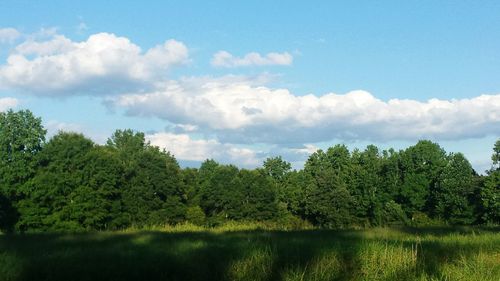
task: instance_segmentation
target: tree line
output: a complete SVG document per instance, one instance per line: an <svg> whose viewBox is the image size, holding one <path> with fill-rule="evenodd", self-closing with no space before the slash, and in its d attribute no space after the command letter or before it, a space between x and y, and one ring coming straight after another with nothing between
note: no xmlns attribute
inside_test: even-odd
<svg viewBox="0 0 500 281"><path fill-rule="evenodd" d="M0 229L5 232L71 231L110 230L187 222L211 226L230 221L267 221L297 228L304 224L333 228L363 227L387 225L482 224L499 224L500 217L500 139L494 143L491 169L484 175L477 174L462 153L447 153L437 143L423 140L404 150L380 150L373 145L351 151L344 145L336 145L325 150L319 150L310 155L302 170L293 170L290 163L279 157L267 158L261 167L254 169L240 169L233 165L224 165L212 160L205 160L199 168L181 168L173 155L147 142L143 133L130 130L116 130L104 145L98 145L80 133L60 132L48 140L40 119L27 110L15 111L0 112Z"/></svg>

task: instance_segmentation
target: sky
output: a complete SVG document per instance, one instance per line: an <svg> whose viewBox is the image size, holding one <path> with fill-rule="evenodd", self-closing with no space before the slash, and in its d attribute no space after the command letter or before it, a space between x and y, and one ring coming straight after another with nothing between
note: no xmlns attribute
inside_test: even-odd
<svg viewBox="0 0 500 281"><path fill-rule="evenodd" d="M267 157L281 155L299 169L311 153L340 143L363 150L370 143L382 148L405 149L423 138L438 142L447 152L463 152L479 174L490 167L493 144L500 136L500 1L143 1L0 1L0 111L29 109L42 118L50 136L61 130L80 132L102 144L117 129L129 128L144 132L151 143L172 152L183 166L196 166L207 158L248 168L260 166Z"/></svg>

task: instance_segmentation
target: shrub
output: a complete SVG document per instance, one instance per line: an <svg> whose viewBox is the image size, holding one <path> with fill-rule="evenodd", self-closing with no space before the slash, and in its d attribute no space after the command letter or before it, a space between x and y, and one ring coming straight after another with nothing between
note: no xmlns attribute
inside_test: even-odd
<svg viewBox="0 0 500 281"><path fill-rule="evenodd" d="M409 221L407 217L400 204L397 203L392 200L385 204L383 211L383 219L385 223L385 224L392 225L406 225L410 222Z"/></svg>
<svg viewBox="0 0 500 281"><path fill-rule="evenodd" d="M414 212L412 216L411 222L411 226L417 227L436 226L443 226L446 224L442 221L437 219L430 218L427 214L420 212Z"/></svg>
<svg viewBox="0 0 500 281"><path fill-rule="evenodd" d="M186 220L191 223L197 225L204 225L206 222L206 216L200 206L196 205L197 206L192 206L187 208L186 213Z"/></svg>

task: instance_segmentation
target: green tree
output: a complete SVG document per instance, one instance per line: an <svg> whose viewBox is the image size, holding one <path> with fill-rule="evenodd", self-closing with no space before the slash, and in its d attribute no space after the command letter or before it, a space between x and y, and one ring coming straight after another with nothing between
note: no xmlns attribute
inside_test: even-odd
<svg viewBox="0 0 500 281"><path fill-rule="evenodd" d="M449 155L448 163L443 169L433 193L433 201L435 205L434 215L447 221L453 224L469 224L474 222L474 208L472 202L474 192L473 179L473 168L463 154L459 153L453 153Z"/></svg>
<svg viewBox="0 0 500 281"><path fill-rule="evenodd" d="M92 141L80 134L70 133L60 133L55 136L45 145L43 150L37 155L38 165L38 170L34 178L29 181L22 190L24 197L19 203L19 211L21 214L21 218L16 227L22 231L47 230L67 231L80 230L86 229L74 217L71 211L71 206L74 202L71 198L80 187L85 186L83 179L83 171L87 164L87 155L92 149L94 145Z"/></svg>
<svg viewBox="0 0 500 281"><path fill-rule="evenodd" d="M351 153L345 145L336 145L324 151L318 150L310 156L302 170L292 171L291 164L279 156L266 159L262 168L252 170L240 169L232 165L221 165L213 160L205 160L199 169L188 168L182 169L171 154L148 143L143 133L130 130L117 130L104 146L97 145L80 134L61 132L45 143L45 131L41 125L41 120L28 111L0 113L0 229L9 231L15 226L19 231L77 231L119 229L132 225L141 226L188 221L200 225L207 224L212 225L228 220L275 220L281 222L301 223L300 217L322 227L340 228L357 225L406 224L435 224L440 219L456 224L470 224L476 222L500 223L500 139L495 143L492 157L493 165L485 177L477 175L465 157L459 153L447 154L438 144L428 141L421 141L403 151L397 152L392 149L380 152L376 146L370 145L363 151L355 150Z"/></svg>
<svg viewBox="0 0 500 281"><path fill-rule="evenodd" d="M278 206L277 195L277 191L271 180L266 176L265 171L259 170L240 170L238 177L239 177L242 189L238 192L242 193L243 201L241 202L243 211L242 218L247 219L260 221L265 220L269 220L277 217Z"/></svg>
<svg viewBox="0 0 500 281"><path fill-rule="evenodd" d="M181 170L182 181L184 188L184 193L182 197L184 201L186 201L189 206L199 205L199 196L198 198L199 190L199 173L198 169L194 168L185 168Z"/></svg>
<svg viewBox="0 0 500 281"><path fill-rule="evenodd" d="M143 133L126 130L117 130L107 142L107 147L118 154L120 161L124 167L124 179L125 183L122 189L122 201L127 223L139 226L172 223L177 223L184 220L186 208L184 185L180 168L174 157L169 153L151 145L146 141Z"/></svg>
<svg viewBox="0 0 500 281"><path fill-rule="evenodd" d="M123 167L115 153L104 147L94 146L87 154L84 160L85 165L82 170L82 177L80 185L68 196L71 203L67 207L70 219L78 221L79 225L86 229L98 230L117 229L122 228L126 226L126 221L122 214L123 210L121 199L121 188L124 184L123 177Z"/></svg>
<svg viewBox="0 0 500 281"><path fill-rule="evenodd" d="M446 152L437 144L426 140L422 140L415 145L408 148L401 153L401 165L403 182L400 195L398 199L407 213L411 214L415 212L425 212L429 214L432 212L434 204L431 196L434 192L436 185L443 170L447 163Z"/></svg>
<svg viewBox="0 0 500 281"><path fill-rule="evenodd" d="M389 200L396 200L401 190L402 183L402 179L401 158L400 153L391 148L387 150L382 151L381 162L381 167L382 187Z"/></svg>
<svg viewBox="0 0 500 281"><path fill-rule="evenodd" d="M187 208L186 213L186 221L196 225L204 225L206 221L206 216L201 207L197 205L193 206L191 206Z"/></svg>
<svg viewBox="0 0 500 281"><path fill-rule="evenodd" d="M382 163L379 151L377 147L370 144L363 152L353 151L351 159L352 159L352 171L349 188L351 194L356 202L354 212L360 222L366 219L373 225L378 225L382 224L382 211L384 203L388 201L388 196L383 188L382 189L383 180L381 176L382 170Z"/></svg>
<svg viewBox="0 0 500 281"><path fill-rule="evenodd" d="M305 195L305 207L307 218L314 223L325 227L338 228L346 227L352 223L352 209L354 201L347 188L349 176L351 172L350 158L350 154L346 147L342 145L338 145L328 149L326 153L321 150L319 150L311 155L305 165L304 171L309 174L313 180L306 186Z"/></svg>
<svg viewBox="0 0 500 281"><path fill-rule="evenodd" d="M11 232L13 229L13 225L18 218L18 214L16 209L12 206L12 203L8 197L3 194L0 193L0 231L2 231Z"/></svg>
<svg viewBox="0 0 500 281"><path fill-rule="evenodd" d="M238 176L239 172L238 168L232 165L213 165L215 162L209 161L204 163L200 168L200 172L204 179L200 188L200 205L208 216L220 219L233 219L237 220L244 218L242 204L245 195L241 192L242 186L241 180ZM210 173L206 171L210 169Z"/></svg>
<svg viewBox="0 0 500 281"><path fill-rule="evenodd" d="M312 176L302 170L298 171L294 170L287 174L287 181L283 187L282 192L278 191L278 199L280 202L280 206L285 209L293 215L298 216L304 219L306 218L305 199L305 195L306 187L313 182Z"/></svg>
<svg viewBox="0 0 500 281"><path fill-rule="evenodd" d="M206 159L201 165L198 171L198 185L203 186L201 185L206 185L209 180L215 175L216 170L219 166L219 163L212 159Z"/></svg>
<svg viewBox="0 0 500 281"><path fill-rule="evenodd" d="M123 160L134 157L134 155L139 153L143 151L147 144L145 140L144 133L140 132L135 132L129 128L125 130L116 130L112 135L107 141L107 146L116 149L120 153Z"/></svg>
<svg viewBox="0 0 500 281"><path fill-rule="evenodd" d="M291 170L291 165L288 161L283 160L281 156L268 158L264 161L262 169L264 173L270 180L275 190L278 202L279 216L289 219L292 216L300 213L299 208L301 197L300 191L303 184L297 181L296 172Z"/></svg>
<svg viewBox="0 0 500 281"><path fill-rule="evenodd" d="M403 209L400 204L397 203L392 200L386 202L383 209L383 213L382 220L384 224L393 225L405 225L409 224L409 221Z"/></svg>
<svg viewBox="0 0 500 281"><path fill-rule="evenodd" d="M500 138L494 145L492 158L493 164L492 168L488 171L488 175L484 181L484 185L480 192L480 196L482 211L482 220L489 223L500 224Z"/></svg>
<svg viewBox="0 0 500 281"><path fill-rule="evenodd" d="M10 110L6 112L0 112L0 229L11 231L18 218L18 213L16 209L17 202L22 198L21 190L23 185L35 174L36 168L36 163L35 158L37 154L42 148L45 139L46 131L41 124L41 119L36 117L28 109L15 112Z"/></svg>
<svg viewBox="0 0 500 281"><path fill-rule="evenodd" d="M264 161L263 165L263 169L268 176L272 178L275 182L281 184L285 182L286 178L286 177L291 170L291 164L288 162L283 160L281 156L277 156L277 157L268 158Z"/></svg>
<svg viewBox="0 0 500 281"><path fill-rule="evenodd" d="M306 215L309 220L318 225L331 228L341 228L349 226L352 222L350 210L352 206L353 200L344 182L340 181L339 177L332 171L327 170L316 175L314 183L307 185L305 195Z"/></svg>
<svg viewBox="0 0 500 281"><path fill-rule="evenodd" d="M491 158L493 162L493 168L491 169L498 170L500 169L500 139L499 139L495 142L493 150L493 154Z"/></svg>

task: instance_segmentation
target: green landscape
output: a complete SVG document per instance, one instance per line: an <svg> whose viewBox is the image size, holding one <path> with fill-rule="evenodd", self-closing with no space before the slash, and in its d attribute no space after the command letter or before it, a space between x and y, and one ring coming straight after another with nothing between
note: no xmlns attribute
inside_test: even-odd
<svg viewBox="0 0 500 281"><path fill-rule="evenodd" d="M500 275L500 237L498 228L445 227L439 228L378 228L362 230L304 230L286 231L274 230L253 224L234 224L208 230L190 225L182 225L152 230L139 230L77 234L37 234L0 237L0 280L473 280L496 281Z"/></svg>
<svg viewBox="0 0 500 281"><path fill-rule="evenodd" d="M500 0L472 1L443 0L385 1L312 1L156 0L134 1L0 0L0 281L480 281L500 281Z"/></svg>
<svg viewBox="0 0 500 281"><path fill-rule="evenodd" d="M493 166L484 175L476 173L462 153L447 153L436 143L424 140L404 150L380 150L371 144L363 151L349 151L343 144L312 153L302 170L293 170L290 164L280 157L268 158L260 168L250 170L206 160L199 169L180 167L173 155L148 143L142 133L129 130L117 130L104 145L99 145L79 133L60 132L47 140L42 120L27 110L0 112L0 181L1 193L0 280L355 280L500 280L500 200L500 139L493 146Z"/></svg>

